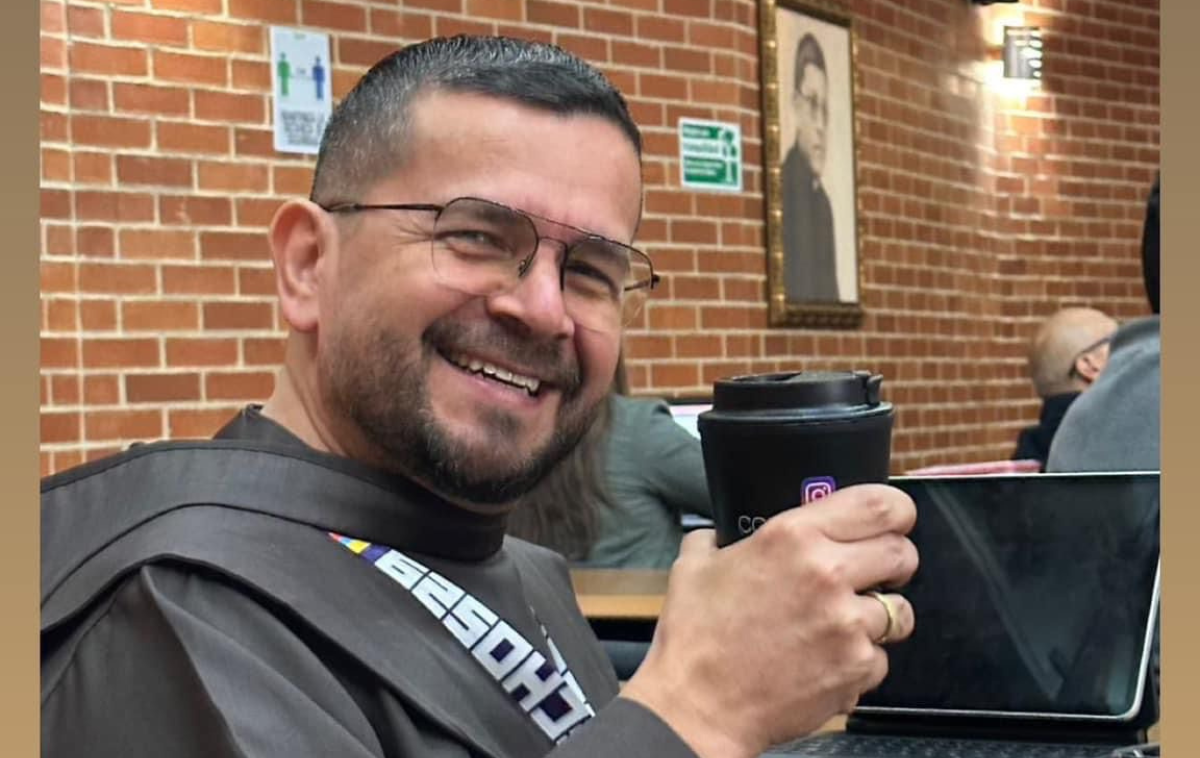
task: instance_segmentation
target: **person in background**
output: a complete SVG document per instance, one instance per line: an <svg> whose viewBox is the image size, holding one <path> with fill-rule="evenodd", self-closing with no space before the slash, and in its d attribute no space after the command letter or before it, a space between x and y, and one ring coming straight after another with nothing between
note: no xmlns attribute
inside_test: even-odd
<svg viewBox="0 0 1200 758"><path fill-rule="evenodd" d="M1160 183L1157 177L1149 194L1142 238L1143 279L1151 315L1122 324L1109 341L1107 366L1088 392L1069 408L1052 443L1046 469L1057 472L1160 470L1160 423L1161 355L1159 274L1160 268Z"/></svg>
<svg viewBox="0 0 1200 758"><path fill-rule="evenodd" d="M1110 317L1097 309L1074 307L1059 310L1043 322L1030 345L1028 355L1029 374L1042 404L1037 424L1020 431L1013 460L1036 460L1045 465L1053 438L1067 409L1099 376L1108 358L1108 342L1119 325Z"/></svg>
<svg viewBox="0 0 1200 758"><path fill-rule="evenodd" d="M558 551L581 567L667 569L678 555L683 533L681 517L684 512L711 517L711 508L700 442L675 422L668 404L660 399L629 397L623 362L618 363L617 380L602 417L569 457L515 508L509 520L509 533Z"/></svg>
<svg viewBox="0 0 1200 758"><path fill-rule="evenodd" d="M916 517L912 500L888 485L859 485L779 516L746 540L718 550L711 529L685 536L646 659L623 688L579 609L562 556L504 534L511 507L578 443L611 393L624 328L657 278L649 257L631 245L642 214L641 137L622 96L599 71L556 46L507 38L462 36L410 45L378 62L338 105L323 136L310 198L288 200L277 211L268 234L282 319L289 325L283 366L267 403L246 408L211 441L148 443L42 482L41 748L44 758L424 756L690 758L752 758L847 712L887 675L887 645L910 636L915 623L912 607L898 591L917 569L917 551L907 537Z"/></svg>

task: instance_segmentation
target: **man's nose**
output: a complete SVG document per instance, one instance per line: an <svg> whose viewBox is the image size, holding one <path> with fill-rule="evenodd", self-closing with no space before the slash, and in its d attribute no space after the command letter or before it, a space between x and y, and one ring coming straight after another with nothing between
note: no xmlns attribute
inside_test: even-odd
<svg viewBox="0 0 1200 758"><path fill-rule="evenodd" d="M487 300L487 308L492 315L522 323L533 333L556 338L573 336L575 324L566 309L561 276L561 259L564 254L561 244L550 240L543 240L528 268L513 289L490 296Z"/></svg>

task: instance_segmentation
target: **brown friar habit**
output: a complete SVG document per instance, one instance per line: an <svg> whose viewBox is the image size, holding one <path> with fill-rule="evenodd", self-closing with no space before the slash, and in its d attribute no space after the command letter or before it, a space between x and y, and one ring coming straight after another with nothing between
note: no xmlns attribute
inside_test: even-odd
<svg viewBox="0 0 1200 758"><path fill-rule="evenodd" d="M48 758L281 757L302 758L489 756L499 758L602 756L680 758L694 755L673 731L647 709L618 697L612 669L576 606L563 560L548 551L504 536L504 518L463 512L409 481L310 449L251 407L212 441L153 443L46 479L42 485L41 590L42 755ZM499 683L418 599L392 578L330 537L329 531L402 551L486 606L551 660L545 629L597 714L556 745Z"/></svg>

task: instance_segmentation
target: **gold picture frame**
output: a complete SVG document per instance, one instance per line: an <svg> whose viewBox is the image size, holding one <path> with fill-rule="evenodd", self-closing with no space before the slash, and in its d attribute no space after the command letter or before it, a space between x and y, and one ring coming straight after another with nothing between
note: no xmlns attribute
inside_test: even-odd
<svg viewBox="0 0 1200 758"><path fill-rule="evenodd" d="M855 43L852 15L833 0L759 0L760 52L763 107L764 179L768 266L769 324L782 327L857 328L862 323L858 186Z"/></svg>

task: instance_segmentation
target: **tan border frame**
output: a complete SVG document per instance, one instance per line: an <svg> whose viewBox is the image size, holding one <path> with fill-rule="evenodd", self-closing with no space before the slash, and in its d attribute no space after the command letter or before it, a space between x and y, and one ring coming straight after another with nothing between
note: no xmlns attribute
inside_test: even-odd
<svg viewBox="0 0 1200 758"><path fill-rule="evenodd" d="M766 214L769 321L771 326L793 327L800 326L835 329L860 327L863 317L861 282L862 258L858 164L860 133L857 112L858 72L856 64L856 38L851 15L840 5L829 0L759 0L760 64L763 119L764 187ZM855 272L858 301L837 303L788 301L784 287L784 263L782 237L783 220L780 162L774 157L780 155L780 80L777 61L777 41L776 12L779 8L847 28L849 36L850 97L853 145L851 174L854 178Z"/></svg>

